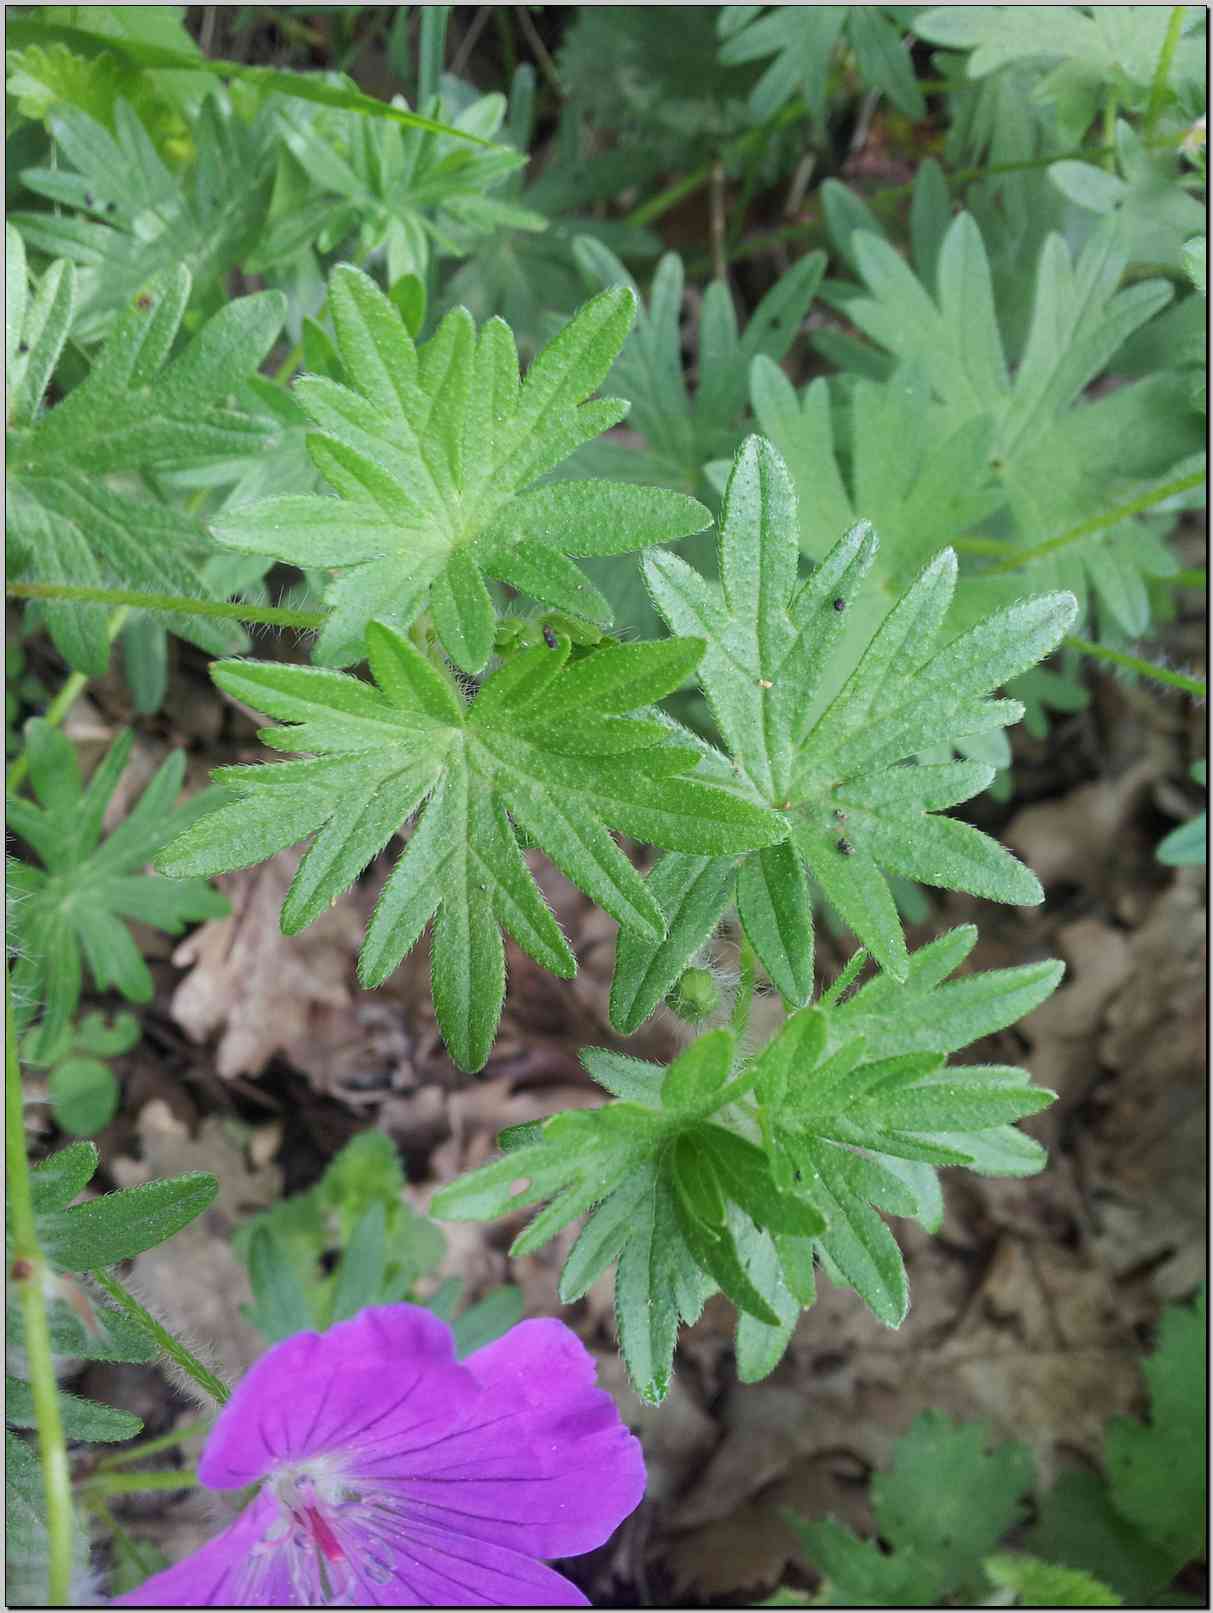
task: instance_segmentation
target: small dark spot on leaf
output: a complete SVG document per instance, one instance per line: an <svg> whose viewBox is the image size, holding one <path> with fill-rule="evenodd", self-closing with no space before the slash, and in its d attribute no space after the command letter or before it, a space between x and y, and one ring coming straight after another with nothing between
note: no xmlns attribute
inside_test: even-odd
<svg viewBox="0 0 1213 1613"><path fill-rule="evenodd" d="M116 211L116 204L113 200L106 202L105 207L106 211L110 213Z"/></svg>
<svg viewBox="0 0 1213 1613"><path fill-rule="evenodd" d="M86 206L92 208L95 204L95 200L91 192L86 190L84 193L84 202Z"/></svg>
<svg viewBox="0 0 1213 1613"><path fill-rule="evenodd" d="M150 309L152 305L152 297L147 293L140 293L135 300L135 306L142 311Z"/></svg>
<svg viewBox="0 0 1213 1613"><path fill-rule="evenodd" d="M558 645L558 640L555 631L549 626L545 625L543 629L543 638L545 643L549 649L555 649Z"/></svg>
<svg viewBox="0 0 1213 1613"><path fill-rule="evenodd" d="M838 806L833 809L833 815L836 820L840 822L845 822L847 818L847 812Z"/></svg>
<svg viewBox="0 0 1213 1613"><path fill-rule="evenodd" d="M18 353L25 356L29 351L29 344L22 340L18 345Z"/></svg>
<svg viewBox="0 0 1213 1613"><path fill-rule="evenodd" d="M836 612L841 612L845 610L846 606L846 601L840 597L833 600L833 607Z"/></svg>
<svg viewBox="0 0 1213 1613"><path fill-rule="evenodd" d="M842 854L849 856L854 854L855 848L849 841L844 838L840 838L837 843L837 850Z"/></svg>
<svg viewBox="0 0 1213 1613"><path fill-rule="evenodd" d="M34 1266L29 1260L23 1257L17 1257L12 1262L10 1268L10 1278L14 1281L27 1281L33 1276Z"/></svg>

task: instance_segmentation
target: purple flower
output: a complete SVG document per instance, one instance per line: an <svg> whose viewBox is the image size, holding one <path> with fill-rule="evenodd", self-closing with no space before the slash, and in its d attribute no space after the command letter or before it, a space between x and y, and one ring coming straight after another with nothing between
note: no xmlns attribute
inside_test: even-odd
<svg viewBox="0 0 1213 1613"><path fill-rule="evenodd" d="M402 1304L367 1310L321 1334L303 1332L273 1346L241 1381L210 1434L198 1473L206 1487L232 1490L264 1480L257 1496L226 1530L196 1553L118 1600L125 1605L584 1606L587 1601L575 1586L536 1559L580 1554L600 1545L641 1501L645 1480L641 1447L621 1422L611 1396L594 1386L595 1362L568 1327L555 1320L531 1320L457 1364L449 1327L423 1308Z"/></svg>

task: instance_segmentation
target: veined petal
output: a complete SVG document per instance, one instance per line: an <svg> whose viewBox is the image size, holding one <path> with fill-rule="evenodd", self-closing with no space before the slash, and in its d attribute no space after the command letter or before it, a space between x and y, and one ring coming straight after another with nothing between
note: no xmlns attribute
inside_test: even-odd
<svg viewBox="0 0 1213 1613"><path fill-rule="evenodd" d="M484 1388L474 1416L452 1436L409 1458L407 1481L402 1485L411 1515L477 1542L492 1542L540 1557L575 1555L601 1545L644 1496L645 1476L642 1448L621 1421L611 1395L595 1386L596 1362L573 1333L555 1318L524 1321L501 1338L470 1356L464 1364ZM406 1478L386 1454L377 1474Z"/></svg>
<svg viewBox="0 0 1213 1613"><path fill-rule="evenodd" d="M339 1606L587 1606L579 1589L534 1558L582 1553L602 1543L639 1502L644 1490L643 1456L607 1393L595 1387L595 1362L569 1329L553 1319L525 1322L460 1365L454 1362L451 1329L420 1307L403 1304L367 1310L321 1334L301 1333L272 1348L242 1381L214 1428L199 1470L203 1483L220 1489L265 1478L261 1494L210 1544L121 1600L126 1605Z"/></svg>
<svg viewBox="0 0 1213 1613"><path fill-rule="evenodd" d="M264 1491L221 1533L183 1561L150 1577L134 1590L116 1599L114 1605L135 1606L229 1606L250 1605L241 1597L249 1566L249 1555L273 1523L279 1510L276 1500Z"/></svg>
<svg viewBox="0 0 1213 1613"><path fill-rule="evenodd" d="M583 1593L560 1574L522 1553L480 1540L464 1539L445 1530L419 1523L409 1529L409 1538L400 1551L394 1576L389 1583L372 1587L372 1606L418 1606L581 1607L590 1605Z"/></svg>
<svg viewBox="0 0 1213 1613"><path fill-rule="evenodd" d="M398 1305L369 1309L321 1334L305 1331L282 1341L262 1356L241 1381L214 1427L199 1467L199 1480L210 1489L238 1488L264 1477L274 1468L319 1455L358 1453L346 1470L375 1471L382 1453L414 1455L461 1423L479 1398L474 1377L455 1363L450 1327L421 1307Z"/></svg>

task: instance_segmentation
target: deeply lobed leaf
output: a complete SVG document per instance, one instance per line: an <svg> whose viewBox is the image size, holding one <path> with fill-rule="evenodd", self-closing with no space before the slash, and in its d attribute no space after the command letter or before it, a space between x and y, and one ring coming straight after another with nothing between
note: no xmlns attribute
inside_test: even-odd
<svg viewBox="0 0 1213 1613"><path fill-rule="evenodd" d="M329 298L346 385L316 377L299 382L295 393L317 429L309 443L317 466L339 497L288 495L224 513L212 530L226 546L303 565L336 568L327 596L334 610L317 643L317 659L338 666L362 658L368 621L376 619L406 630L427 606L447 654L469 675L481 672L492 652L495 618L486 578L499 580L574 616L610 623L610 608L569 556L618 554L684 536L706 526L709 513L694 500L674 492L592 481L532 487L575 449L621 417L627 406L615 400L587 401L608 372L631 323L635 302L625 289L607 291L587 303L535 360L521 382L513 336L502 320L490 320L478 333L466 309L451 309L429 341L417 349L397 309L361 271L342 265L332 275Z"/></svg>
<svg viewBox="0 0 1213 1613"><path fill-rule="evenodd" d="M796 496L785 465L771 443L752 437L739 449L727 486L720 529L719 584L707 581L675 555L660 551L645 559L646 583L672 631L706 639L699 680L730 752L737 782L781 817L784 840L731 863L659 865L649 883L667 919L667 933L657 943L623 929L613 990L613 1021L621 1031L635 1030L711 933L732 898L745 932L772 980L790 1005L806 1002L813 982L810 878L881 966L899 980L907 977L908 954L886 873L1013 903L1036 903L1043 898L1037 879L1004 848L966 823L936 815L987 786L994 770L972 761L922 765L917 754L999 729L1023 714L1017 702L990 700L992 691L1034 664L1056 645L1075 615L1075 600L1065 593L1015 601L948 641L941 640L956 580L955 555L946 549L927 565L880 625L845 681L832 672L831 658L877 550L875 535L861 523L836 544L806 581L800 580Z"/></svg>
<svg viewBox="0 0 1213 1613"><path fill-rule="evenodd" d="M945 983L973 946L973 934L955 930L914 954L904 985L882 973L840 1007L822 1002L792 1015L774 1038L739 1067L733 1032L715 1028L690 1045L667 1069L600 1048L582 1054L588 1072L616 1098L601 1109L572 1111L526 1129L519 1146L437 1193L431 1209L440 1218L486 1220L541 1202L547 1204L514 1241L515 1254L534 1252L574 1219L590 1212L561 1274L561 1298L572 1303L616 1261L616 1310L620 1344L637 1391L652 1401L666 1393L679 1321L694 1321L707 1295L719 1287L738 1307L738 1369L749 1382L771 1370L783 1353L801 1308L814 1303L816 1263L837 1283L852 1286L885 1324L898 1327L907 1310L908 1287L900 1250L879 1211L916 1218L935 1230L943 1213L933 1166L956 1163L993 1174L1027 1174L1043 1165L1043 1151L1012 1124L1054 1100L1016 1068L947 1065L947 1052L1010 1022L1045 1000L1060 978L1060 964L991 972Z"/></svg>
<svg viewBox="0 0 1213 1613"><path fill-rule="evenodd" d="M144 1002L152 996L151 975L123 919L133 919L179 935L187 923L227 913L227 901L198 877L177 883L142 871L164 844L207 811L214 801L201 794L177 806L186 761L181 751L168 756L123 821L103 839L102 820L128 762L134 737L129 731L119 737L84 786L73 745L44 719L31 719L25 727L35 802L10 796L7 805L9 827L32 848L43 867L12 864L11 884L20 895L12 910L12 931L20 952L13 971L14 992L42 1004L44 1012L29 1055L36 1058L59 1042L78 1005L85 966L100 990L115 986L129 1001Z"/></svg>
<svg viewBox="0 0 1213 1613"><path fill-rule="evenodd" d="M181 878L245 866L310 835L314 837L283 906L283 928L293 934L326 910L414 814L420 814L368 926L358 967L365 984L381 984L432 921L431 966L439 1024L455 1059L464 1069L478 1070L488 1057L504 994L503 926L540 965L568 978L576 961L523 860L517 833L522 830L607 912L657 938L665 926L660 909L607 830L611 827L675 850L712 855L773 841L781 828L763 808L694 776L701 752L681 744L676 730L637 715L681 682L702 654L698 640L672 640L650 645L606 644L572 663L564 636L517 653L497 669L467 703L442 668L389 625L371 623L366 634L374 685L334 670L227 661L213 670L220 687L291 725L262 734L275 749L314 752L312 760L219 770L228 800L183 835L159 857L157 866Z"/></svg>

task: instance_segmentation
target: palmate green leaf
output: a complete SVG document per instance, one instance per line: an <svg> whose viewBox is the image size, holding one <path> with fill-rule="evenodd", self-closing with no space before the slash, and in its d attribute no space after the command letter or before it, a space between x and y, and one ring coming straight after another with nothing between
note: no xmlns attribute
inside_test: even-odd
<svg viewBox="0 0 1213 1613"><path fill-rule="evenodd" d="M1082 1470L1063 1472L1049 1491L1038 1499L1037 1518L1022 1542L1027 1550L1039 1558L1093 1574L1110 1585L1131 1606L1152 1606L1161 1602L1175 1571L1175 1560L1164 1548L1148 1540L1114 1505L1107 1485L1099 1474Z"/></svg>
<svg viewBox="0 0 1213 1613"><path fill-rule="evenodd" d="M988 1450L989 1432L981 1423L954 1423L946 1415L930 1411L922 1413L895 1445L892 1468L873 1476L871 1495L877 1530L889 1549L882 1554L874 1541L864 1541L834 1522L807 1522L785 1513L809 1561L827 1580L818 1606L932 1606L944 1599L963 1599L979 1590L982 1561L1018 1519L1034 1478L1032 1458L1025 1446L1007 1442Z"/></svg>
<svg viewBox="0 0 1213 1613"><path fill-rule="evenodd" d="M1002 6L952 6L923 10L914 21L914 32L933 43L969 52L966 74L975 80L1019 66L1035 69L1038 76L1031 93L1033 102L1055 105L1067 146L1080 143L1110 83L1116 84L1120 100L1142 111L1166 40L1169 16L1149 5L1086 9L1074 6ZM1170 85L1189 81L1204 87L1204 51L1197 14L1193 14L1169 64Z"/></svg>
<svg viewBox="0 0 1213 1613"><path fill-rule="evenodd" d="M595 236L624 258L652 259L659 253L658 237L625 221L591 217L604 155L618 157L621 153L592 153L590 134L575 106L566 101L553 142L553 155L538 175L517 172L507 177L498 195L521 212L520 218L479 239L441 292L441 309L464 305L479 322L499 314L513 329L521 354L529 358L539 347L553 313L568 315L585 295L573 253L573 242L579 235ZM529 152L534 134L535 69L526 62L515 70L503 134L518 152ZM612 183L606 194L613 194L618 187Z"/></svg>
<svg viewBox="0 0 1213 1613"><path fill-rule="evenodd" d="M954 429L930 407L930 390L923 367L910 362L881 382L857 379L851 401L852 448L848 475L844 478L826 382L815 380L799 396L783 371L765 358L757 358L750 373L751 400L758 427L784 458L798 497L802 550L819 562L837 540L837 534L854 526L862 514L883 540L852 621L870 624L887 608L888 594L905 586L940 546L941 537L961 536L982 524L1007 502L1005 490L995 483L990 466L993 426L990 416L978 413ZM890 440L899 444L896 456L887 451ZM722 464L712 474L728 475Z"/></svg>
<svg viewBox="0 0 1213 1613"><path fill-rule="evenodd" d="M956 557L946 549L924 569L881 624L841 687L830 663L877 549L874 534L861 524L836 543L806 582L799 580L795 492L781 457L767 441L753 437L741 446L729 481L720 531L719 584L708 582L677 557L663 551L645 559L645 581L672 631L708 641L698 677L742 783L785 824L785 843L752 854L740 865L735 896L745 932L773 982L792 1005L806 1001L813 982L808 874L884 970L905 980L909 960L886 872L1003 901L1034 904L1043 898L1038 882L1010 853L966 823L936 815L984 789L994 770L973 761L916 765L910 759L930 747L955 745L998 730L1023 715L1018 702L990 700L989 694L1052 650L1074 617L1075 601L1065 593L1014 602L938 648L956 584ZM649 883L667 918L667 934L656 943L623 931L612 1001L617 1029L632 1031L711 934L728 900L729 867L681 864L656 870Z"/></svg>
<svg viewBox="0 0 1213 1613"><path fill-rule="evenodd" d="M22 171L25 188L67 210L10 213L30 247L52 259L66 259L76 266L78 293L72 336L89 346L104 337L138 293L165 276L184 268L194 287L195 300L214 313L226 302L222 278L246 258L265 223L277 143L272 116L265 110L249 125L211 94L187 123L195 160L180 174L161 157L141 119L124 99L114 105L112 130L77 106L63 105L49 120L55 143L55 165Z"/></svg>
<svg viewBox="0 0 1213 1613"><path fill-rule="evenodd" d="M48 1600L49 1541L46 1525L46 1496L36 1439L23 1439L6 1428L4 1432L4 1496L6 1519L5 1562L5 1595L10 1605L35 1606ZM72 1510L70 1561L72 1582L77 1584L88 1574L88 1534Z"/></svg>
<svg viewBox="0 0 1213 1613"><path fill-rule="evenodd" d="M1207 1542L1207 1452L1198 1431L1206 1427L1205 1407L1207 1402L1206 1291L1202 1285L1193 1307L1170 1307L1163 1315L1156 1351L1142 1363L1150 1394L1149 1425L1125 1418L1112 1418L1105 1431L1105 1461L1112 1504L1151 1542L1163 1550L1176 1571L1190 1560L1204 1555ZM1159 1483L1159 1474L1166 1474L1165 1485Z"/></svg>
<svg viewBox="0 0 1213 1613"><path fill-rule="evenodd" d="M341 497L287 496L222 514L214 533L226 546L336 572L327 594L334 609L317 643L317 660L342 665L362 657L367 623L374 618L405 629L429 606L448 655L467 673L480 673L491 652L495 622L485 577L497 579L576 617L610 623L610 607L569 556L620 554L686 535L706 526L709 513L693 499L668 491L601 482L531 486L581 445L621 417L627 406L615 400L585 401L605 377L631 323L634 302L626 291L609 291L589 302L535 360L521 384L512 334L503 322L493 319L477 333L467 310L454 309L418 351L394 306L362 272L345 265L333 272L329 298L348 387L317 376L297 383L296 395L318 429L310 444L316 465Z"/></svg>
<svg viewBox="0 0 1213 1613"><path fill-rule="evenodd" d="M807 254L785 272L754 310L744 329L739 329L730 292L720 280L708 285L699 321L699 385L692 397L685 382L681 335L684 271L681 258L668 252L656 267L647 308L624 264L600 241L588 236L575 242L575 255L588 284L629 288L640 306L636 324L611 372L611 379L631 400L628 424L643 435L647 447L640 454L623 451L610 460L612 472L702 495L706 464L733 450L738 422L746 407L746 379L751 363L761 357L776 365L790 349L821 281L826 261L823 253ZM615 445L594 445L578 457L583 464L606 467L600 451Z"/></svg>
<svg viewBox="0 0 1213 1613"><path fill-rule="evenodd" d="M43 866L11 865L11 887L20 897L11 910L12 934L20 952L13 972L14 990L44 1004L44 1013L30 1055L55 1046L76 1010L85 966L100 991L114 987L130 1001L145 1002L152 997L152 978L123 919L133 919L177 935L192 921L221 916L229 910L226 900L200 879L175 882L142 872L155 853L214 803L199 795L177 807L185 766L184 752L175 751L165 760L122 823L103 839L102 819L130 756L134 734L121 734L85 786L71 742L42 719L32 719L25 727L35 801L10 797L6 805L9 829L27 843Z"/></svg>
<svg viewBox="0 0 1213 1613"><path fill-rule="evenodd" d="M232 301L202 326L174 358L170 356L190 296L191 276L183 265L155 281L121 314L86 378L52 409L43 407L43 392L71 323L73 271L52 265L24 318L25 370L15 370L17 411L7 433L9 550L11 575L42 581L100 585L116 577L129 587L201 598L212 596L201 566L210 541L196 516L115 487L110 479L200 465L245 453L265 443L273 424L228 406L229 395L254 370L278 333L284 309L279 293L261 293ZM110 654L104 606L49 601L43 608L53 640L70 665L93 676L103 674ZM240 630L193 615L165 615L159 620L212 654L239 649L245 641Z"/></svg>
<svg viewBox="0 0 1213 1613"><path fill-rule="evenodd" d="M573 1111L537 1127L538 1138L436 1194L431 1212L444 1219L484 1219L543 1200L551 1201L515 1240L513 1253L533 1252L579 1215L594 1209L565 1263L559 1292L567 1304L579 1297L616 1260L616 1310L620 1344L637 1391L654 1404L667 1393L678 1323L696 1320L707 1297L719 1286L737 1306L766 1326L778 1326L780 1319L749 1277L741 1251L746 1226L756 1224L807 1236L823 1224L813 1205L774 1186L763 1150L708 1118L720 1104L735 1045L731 1033L721 1029L699 1040L670 1066L648 1104L624 1100L593 1112ZM587 1049L587 1065L600 1069L614 1056Z"/></svg>
<svg viewBox="0 0 1213 1613"><path fill-rule="evenodd" d="M1011 1124L1054 1099L1017 1068L947 1065L947 1053L1028 1013L1055 989L1061 965L1033 965L945 982L973 946L975 931L955 931L914 954L906 984L879 975L840 1007L819 1005L796 1012L768 1044L739 1067L734 1033L720 1027L698 1038L666 1068L602 1048L584 1050L583 1065L616 1100L597 1110L576 1110L502 1135L503 1156L438 1192L431 1209L438 1218L486 1220L541 1203L546 1205L514 1241L513 1254L533 1253L579 1216L590 1213L561 1273L560 1298L572 1304L616 1261L616 1311L621 1349L639 1393L656 1402L667 1390L678 1325L696 1319L706 1296L719 1287L738 1307L738 1367L745 1382L765 1376L782 1355L801 1309L815 1302L815 1261L838 1283L848 1285L891 1327L901 1324L909 1300L899 1246L878 1211L913 1217L936 1231L943 1212L933 1166L965 1163L992 1173L1026 1174L1043 1165L1043 1152Z"/></svg>
<svg viewBox="0 0 1213 1613"><path fill-rule="evenodd" d="M1101 222L1075 257L1059 235L1049 234L1039 249L1034 295L1014 376L1006 364L1010 310L996 300L989 253L975 218L964 213L951 222L940 244L933 274L920 264L918 277L888 241L861 229L850 236L848 246L866 289L843 288L835 297L846 316L901 367L901 373L925 378L933 404L931 425L910 430L910 442L929 434L941 444L988 443L987 461L1013 530L1006 558L1078 526L1173 476L1177 466L1201 449L1203 434L1184 376L1160 372L1087 402L1084 393L1130 338L1171 301L1172 287L1160 278L1122 285L1130 261L1115 218ZM1139 637L1149 623L1147 579L1176 567L1145 520L1133 518L1028 562L1023 580L1038 588L1067 587L1085 600L1088 580L1121 631ZM976 576L962 585L956 601L959 620L972 620L1000 596ZM821 425L821 399L803 434L813 461L822 461L827 427ZM1013 590L1022 580L997 576L993 584ZM871 452L875 456L886 439L874 431ZM882 536L898 544L899 529L882 529Z"/></svg>
<svg viewBox="0 0 1213 1613"><path fill-rule="evenodd" d="M909 52L894 20L898 8L869 6L773 7L730 6L720 9L721 63L737 64L774 58L750 93L750 109L755 122L766 122L799 92L818 126L824 123L828 72L835 47L844 36L854 54L865 85L883 92L905 116L916 120L924 116L926 106L915 79Z"/></svg>
<svg viewBox="0 0 1213 1613"><path fill-rule="evenodd" d="M680 743L677 729L626 712L642 711L683 682L703 651L699 640L605 646L570 664L566 636L518 653L487 679L469 705L440 668L390 626L372 622L366 631L374 686L337 671L253 662L220 662L213 675L223 690L292 726L262 732L274 749L314 752L313 759L280 765L226 768L215 774L229 798L161 854L157 866L180 877L246 866L310 835L315 837L283 905L283 930L294 934L325 911L420 807L421 815L378 901L358 962L364 984L381 984L432 920L431 963L437 1018L453 1056L463 1069L483 1067L495 1032L504 993L503 926L537 963L568 979L576 962L521 856L515 825L611 916L659 940L665 922L645 883L608 834L612 827L654 844L703 856L772 841L782 830L764 809L692 776L701 752Z"/></svg>
<svg viewBox="0 0 1213 1613"><path fill-rule="evenodd" d="M1066 159L1050 165L1050 179L1066 198L1091 214L1114 217L1118 240L1131 262L1178 272L1184 268L1184 242L1207 226L1205 206L1180 185L1183 160L1178 152L1160 153L1149 150L1134 129L1122 119L1116 123L1117 172L1111 173L1092 164Z"/></svg>
<svg viewBox="0 0 1213 1613"><path fill-rule="evenodd" d="M525 164L525 156L503 144L491 144L499 132L506 104L502 95L478 97L459 109L447 94L435 108L452 133L446 134L365 117L360 110L337 112L285 101L278 106L277 129L305 185L303 206L293 200L294 185L282 186L266 232L248 261L257 270L293 262L305 249L327 251L353 237L360 262L373 252L385 251L390 286L409 273L426 278L433 254L463 255L475 241L503 227L543 230L545 219L492 193Z"/></svg>

